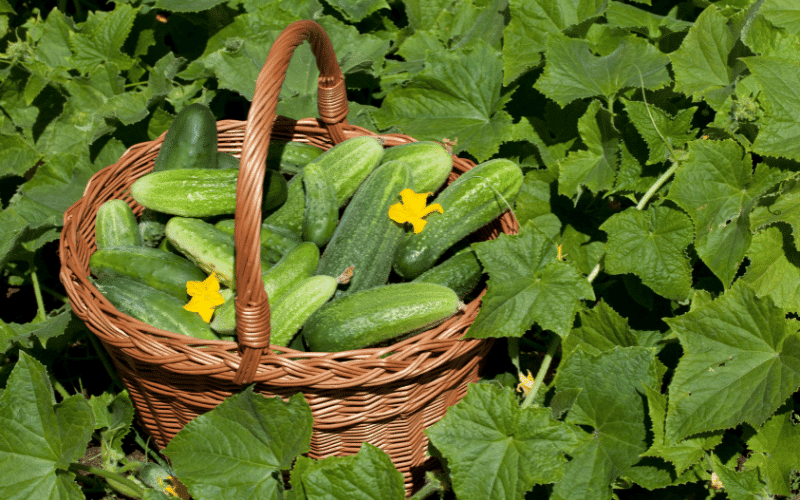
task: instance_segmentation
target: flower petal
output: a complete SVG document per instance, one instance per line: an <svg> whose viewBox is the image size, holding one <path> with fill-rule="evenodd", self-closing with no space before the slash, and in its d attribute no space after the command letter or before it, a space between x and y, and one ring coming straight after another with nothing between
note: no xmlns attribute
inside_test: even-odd
<svg viewBox="0 0 800 500"><path fill-rule="evenodd" d="M401 224L410 221L409 214L405 207L404 207L402 203L398 203L390 206L388 213L389 216L392 220Z"/></svg>

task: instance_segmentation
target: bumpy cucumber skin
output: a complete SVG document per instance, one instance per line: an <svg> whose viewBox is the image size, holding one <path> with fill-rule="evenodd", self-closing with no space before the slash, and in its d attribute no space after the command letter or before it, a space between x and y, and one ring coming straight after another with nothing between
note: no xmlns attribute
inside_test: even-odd
<svg viewBox="0 0 800 500"><path fill-rule="evenodd" d="M206 274L189 260L169 252L147 247L113 247L99 250L92 254L89 263L91 272L96 276L109 275L123 276L168 293L182 300L188 300L186 285L187 281L202 281L206 278Z"/></svg>
<svg viewBox="0 0 800 500"><path fill-rule="evenodd" d="M379 165L384 153L383 147L378 139L368 136L360 136L345 140L324 153L310 163L318 163L336 188L337 198L340 207L344 206L364 179ZM302 233L303 218L305 207L305 195L302 183L302 171L289 180L287 198L284 204L265 218L264 223L288 229L298 234Z"/></svg>
<svg viewBox="0 0 800 500"><path fill-rule="evenodd" d="M272 267L262 275L264 289L267 293L270 304L276 304L293 287L304 279L313 275L319 260L319 248L311 242L305 242L297 245L291 250ZM215 315L211 323L211 328L221 334L231 334L235 332L236 321L235 314L235 304L233 296L227 300L216 310Z"/></svg>
<svg viewBox="0 0 800 500"><path fill-rule="evenodd" d="M305 241L310 241L321 247L328 243L335 232L339 217L339 206L334 185L329 180L326 174L319 165L313 163L306 166L303 175L303 182L305 193L305 207L302 231L302 236Z"/></svg>
<svg viewBox="0 0 800 500"><path fill-rule="evenodd" d="M234 237L222 231L210 224L200 219L179 217L171 217L165 228L166 236L170 243L185 256L208 274L214 272L220 283L230 288L235 288L234 247ZM261 260L262 273L269 269L272 265L269 261Z"/></svg>
<svg viewBox="0 0 800 500"><path fill-rule="evenodd" d="M387 148L382 159L383 163L399 160L406 162L411 170L415 187L418 192L435 192L446 182L453 167L453 158L442 145L431 141L420 141Z"/></svg>
<svg viewBox="0 0 800 500"><path fill-rule="evenodd" d="M272 226L262 223L260 235L262 249L262 258L274 262L278 261L296 246L302 242L300 236L285 229ZM234 219L224 219L216 222L215 227L231 235L234 235Z"/></svg>
<svg viewBox="0 0 800 500"><path fill-rule="evenodd" d="M408 283L384 285L335 299L322 306L306 322L302 333L310 352L334 352L358 349L386 341L440 322L456 313L459 306L459 299L453 290L441 285L430 283Z"/></svg>
<svg viewBox="0 0 800 500"><path fill-rule="evenodd" d="M184 309L185 302L165 292L153 288L128 278L107 276L96 279L95 284L98 289L109 301L119 311L157 328L206 340L218 340L219 338L198 314Z"/></svg>
<svg viewBox="0 0 800 500"><path fill-rule="evenodd" d="M426 271L414 279L413 282L420 282L437 283L448 287L454 290L461 300L476 288L484 271L475 252L470 248L466 248Z"/></svg>
<svg viewBox="0 0 800 500"><path fill-rule="evenodd" d="M217 131L215 118L209 107L200 103L194 103L182 109L173 120L165 136L154 165L153 171L188 168L217 168Z"/></svg>
<svg viewBox="0 0 800 500"><path fill-rule="evenodd" d="M508 209L506 202L512 205L522 184L523 174L518 165L512 161L500 158L481 163L462 175L438 195L431 203L439 203L443 209L443 214L434 212L426 217L427 224L419 234L408 233L400 243L393 268L404 279L412 279L428 269L454 244L491 221ZM495 190L501 193L506 201L497 196Z"/></svg>
<svg viewBox="0 0 800 500"><path fill-rule="evenodd" d="M288 346L307 319L324 304L330 300L337 288L337 279L327 276L312 276L303 280L285 294L281 300L271 310L271 321L270 344L278 346Z"/></svg>
<svg viewBox="0 0 800 500"><path fill-rule="evenodd" d="M388 217L389 207L399 201L399 194L402 190L413 186L410 170L404 162L394 161L380 166L362 183L345 209L340 222L322 256L316 273L336 277L343 273L348 267L353 266L353 275L348 285L343 286L341 294L349 294L384 284L388 281L397 247L404 233L403 227Z"/></svg>
<svg viewBox="0 0 800 500"><path fill-rule="evenodd" d="M140 204L150 209L164 213L186 217L206 217L231 214L235 212L238 169L173 169L165 171L150 173L135 181L131 187L131 196ZM264 195L262 203L262 210L269 210L283 204L287 195L287 183L281 174L273 171L267 172Z"/></svg>
<svg viewBox="0 0 800 500"><path fill-rule="evenodd" d="M266 163L268 168L280 171L281 173L294 174L298 173L309 163L323 154L323 150L311 144L293 141L288 142L271 140L269 145Z"/></svg>
<svg viewBox="0 0 800 500"><path fill-rule="evenodd" d="M130 206L121 199L113 199L105 202L98 208L95 224L95 237L97 248L100 249L121 246L141 246L142 242L139 233L137 220Z"/></svg>

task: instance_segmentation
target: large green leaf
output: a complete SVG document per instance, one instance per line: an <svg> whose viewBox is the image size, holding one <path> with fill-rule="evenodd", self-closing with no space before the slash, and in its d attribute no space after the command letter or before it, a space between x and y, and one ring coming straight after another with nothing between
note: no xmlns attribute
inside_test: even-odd
<svg viewBox="0 0 800 500"><path fill-rule="evenodd" d="M626 320L602 299L591 309L579 312L579 326L571 330L570 334L562 343L562 359L566 359L574 352L579 349L588 354L598 354L612 349L616 346L627 347L639 345L637 338L631 331Z"/></svg>
<svg viewBox="0 0 800 500"><path fill-rule="evenodd" d="M800 34L800 6L792 0L765 0L760 7L758 13L775 26L782 28L791 34L797 35Z"/></svg>
<svg viewBox="0 0 800 500"><path fill-rule="evenodd" d="M761 426L785 400L800 387L800 336L797 332L797 324L786 319L784 311L776 306L770 298L758 298L753 290L746 284L738 282L717 299L698 307L683 315L665 320L679 338L684 351L669 387L669 403L665 432L665 442L671 443L696 433L733 427L744 422L757 426Z"/></svg>
<svg viewBox="0 0 800 500"><path fill-rule="evenodd" d="M90 12L87 21L81 25L79 30L70 33L70 41L73 52L71 61L76 69L83 73L88 73L92 71L99 65L106 63L113 63L122 70L129 69L135 62L131 57L121 51L122 46L130 33L138 10L126 4L117 4L112 12Z"/></svg>
<svg viewBox="0 0 800 500"><path fill-rule="evenodd" d="M747 255L750 261L745 274L741 279L750 284L759 297L770 296L777 306L793 312L800 312L800 255L792 241L787 229L782 226L770 226L757 233L754 237Z"/></svg>
<svg viewBox="0 0 800 500"><path fill-rule="evenodd" d="M796 487L791 485L791 474L793 470L800 473L800 428L795 421L795 416L790 405L785 405L780 409L759 429L747 439L748 448L753 452L745 465L747 468L758 467L769 486L771 493L778 495L790 496Z"/></svg>
<svg viewBox="0 0 800 500"><path fill-rule="evenodd" d="M685 148L687 143L696 138L696 129L692 128L692 122L697 107L689 107L680 111L673 117L657 107L638 101L623 100L628 116L638 132L646 142L649 150L647 165L662 162L668 159L668 146L673 150Z"/></svg>
<svg viewBox="0 0 800 500"><path fill-rule="evenodd" d="M548 408L521 408L511 388L500 388L492 384L471 384L465 397L438 422L426 431L433 444L447 460L455 493L459 499L519 499L536 484L553 483L561 477L566 460L563 455L571 450L577 443L573 430L563 423L553 419Z"/></svg>
<svg viewBox="0 0 800 500"><path fill-rule="evenodd" d="M659 38L662 34L662 28L674 32L679 32L687 30L692 26L692 23L676 19L677 11L677 6L672 9L667 16L661 16L635 6L614 1L609 4L605 14L609 25L614 27L631 28L643 28L649 38Z"/></svg>

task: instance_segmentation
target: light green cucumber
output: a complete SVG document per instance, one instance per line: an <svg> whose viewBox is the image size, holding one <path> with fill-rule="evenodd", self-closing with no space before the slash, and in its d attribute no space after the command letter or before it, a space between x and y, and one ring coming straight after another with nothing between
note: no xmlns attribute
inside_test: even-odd
<svg viewBox="0 0 800 500"><path fill-rule="evenodd" d="M185 256L208 274L214 272L219 282L230 288L235 288L234 247L234 237L218 229L211 224L199 219L179 217L171 217L166 225L165 232L169 242ZM261 263L261 273L265 272L271 267L272 263L262 258Z"/></svg>
<svg viewBox="0 0 800 500"><path fill-rule="evenodd" d="M132 210L127 203L119 199L113 199L105 202L99 207L95 222L95 240L98 249L121 246L141 246L142 243L138 229L138 223Z"/></svg>
<svg viewBox="0 0 800 500"><path fill-rule="evenodd" d="M170 294L182 300L188 300L186 284L189 281L204 281L207 276L201 269L187 259L169 252L147 247L127 247L102 248L91 255L89 263L91 272L96 276L111 275L127 277Z"/></svg>
<svg viewBox="0 0 800 500"><path fill-rule="evenodd" d="M262 275L265 290L271 305L276 303L293 287L304 279L313 275L319 260L319 248L311 242L305 242L297 245L292 249L272 267ZM223 303L216 311L210 327L221 334L231 334L235 332L236 321L234 296Z"/></svg>
<svg viewBox="0 0 800 500"><path fill-rule="evenodd" d="M305 168L303 174L303 181L305 193L305 207L302 231L302 236L305 241L310 241L321 247L328 243L336 229L339 217L339 206L334 185L330 182L324 170L317 163L312 163Z"/></svg>
<svg viewBox="0 0 800 500"><path fill-rule="evenodd" d="M408 280L415 278L428 269L453 245L499 216L512 206L522 184L522 171L516 163L510 160L501 158L487 161L476 166L462 175L455 181L444 189L431 203L439 203L443 209L443 213L434 212L426 217L427 224L419 234L408 232L399 246L393 267L397 274Z"/></svg>
<svg viewBox="0 0 800 500"><path fill-rule="evenodd" d="M460 302L455 292L447 287L431 283L409 283L383 285L334 299L321 307L306 321L302 334L310 352L334 352L358 349L373 345L433 326L457 313Z"/></svg>
<svg viewBox="0 0 800 500"><path fill-rule="evenodd" d="M312 276L303 280L285 294L271 310L271 321L270 344L278 346L288 346L307 319L332 297L337 287L337 279L327 276Z"/></svg>
<svg viewBox="0 0 800 500"><path fill-rule="evenodd" d="M414 279L413 282L420 282L437 283L448 287L454 290L461 300L475 289L483 274L483 269L473 248L467 247L426 271Z"/></svg>
<svg viewBox="0 0 800 500"><path fill-rule="evenodd" d="M391 161L400 160L408 164L414 181L415 188L419 193L430 192L436 192L446 181L453 167L453 161L452 154L447 152L443 145L431 141L419 141L386 148L382 161L384 163Z"/></svg>
<svg viewBox="0 0 800 500"><path fill-rule="evenodd" d="M302 241L299 235L292 232L286 229L276 227L266 224L262 224L260 232L260 236L262 248L262 257L272 262L276 262L279 260ZM234 235L234 219L224 219L216 222L215 227L231 235Z"/></svg>

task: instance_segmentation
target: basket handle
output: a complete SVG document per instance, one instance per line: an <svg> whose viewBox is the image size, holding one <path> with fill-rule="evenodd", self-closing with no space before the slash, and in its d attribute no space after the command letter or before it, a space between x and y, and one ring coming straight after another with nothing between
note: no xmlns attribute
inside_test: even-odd
<svg viewBox="0 0 800 500"><path fill-rule="evenodd" d="M318 23L311 21L297 21L285 28L270 48L266 61L257 78L254 97L248 114L243 141L237 185L234 238L235 242L235 272L237 295L235 302L237 338L242 358L232 380L236 384L248 384L253 381L262 355L269 345L270 335L270 307L261 277L260 254L261 206L269 140L276 115L278 96L294 51L305 39L310 43L320 74L318 82L318 107L320 118L328 130L334 145L345 140L344 130L348 108L344 79L328 35Z"/></svg>

